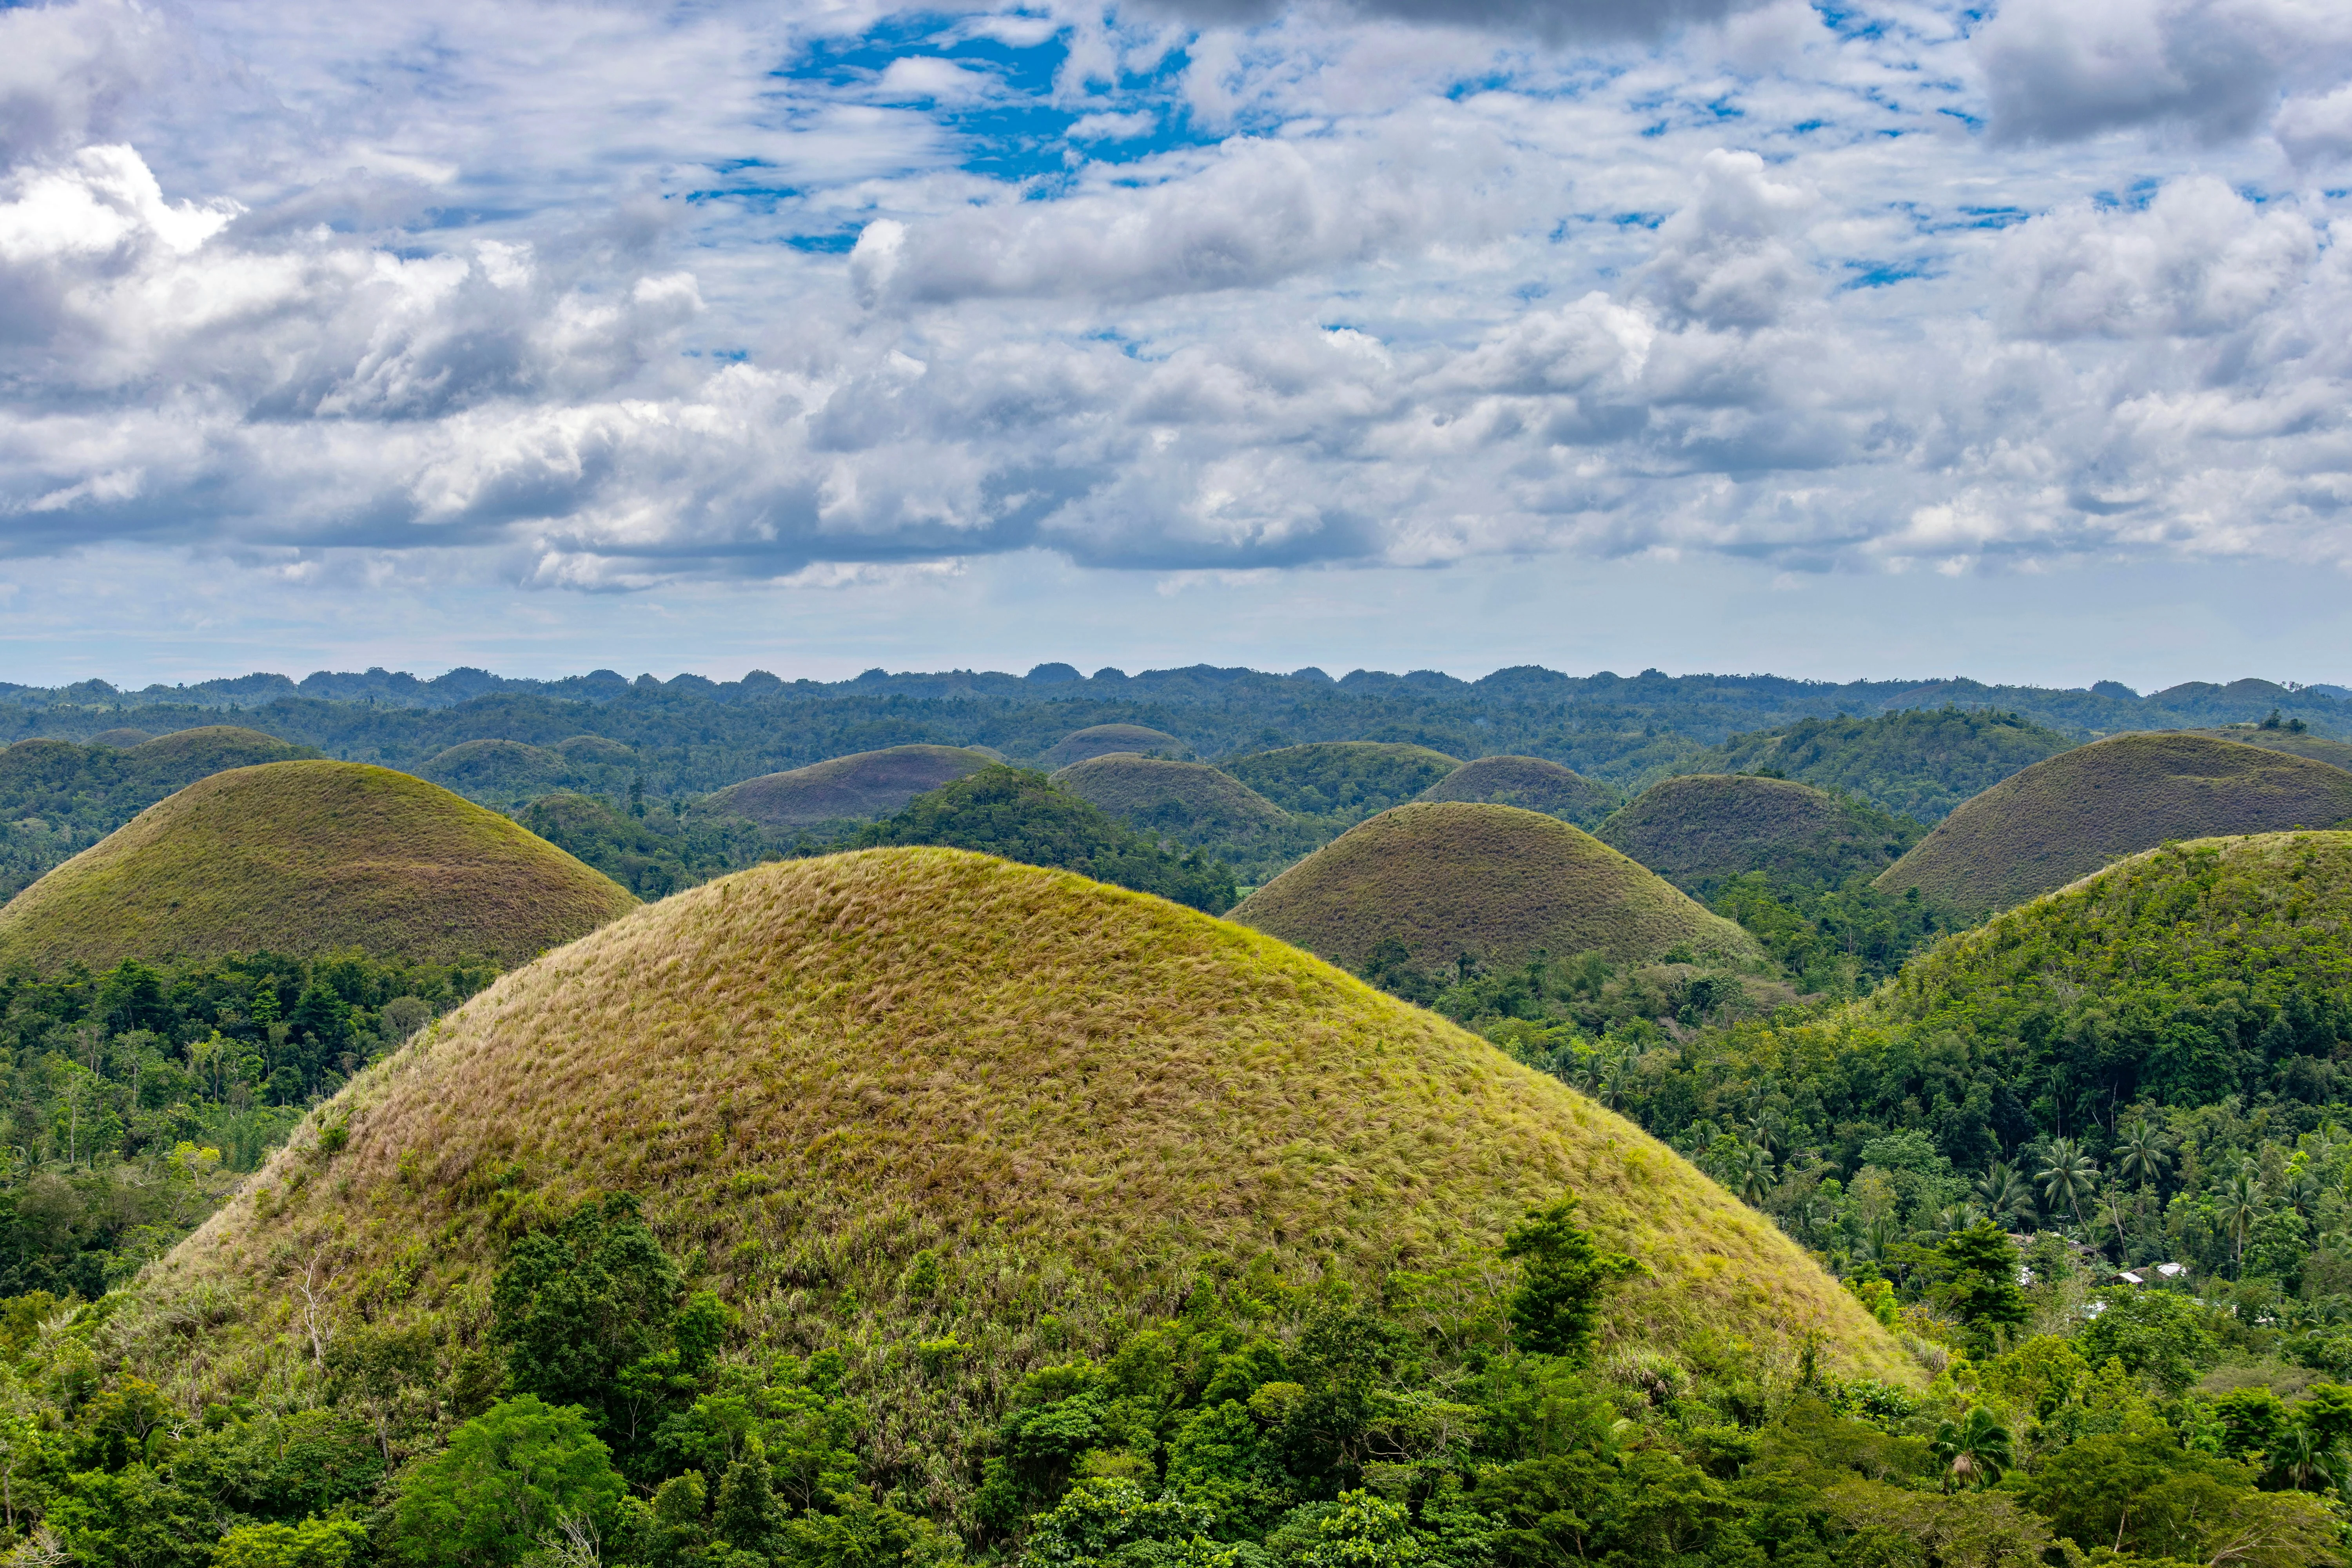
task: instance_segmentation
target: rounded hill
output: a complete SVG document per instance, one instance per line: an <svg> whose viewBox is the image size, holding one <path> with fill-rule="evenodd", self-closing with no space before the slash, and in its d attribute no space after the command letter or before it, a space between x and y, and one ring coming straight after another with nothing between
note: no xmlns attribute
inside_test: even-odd
<svg viewBox="0 0 2352 1568"><path fill-rule="evenodd" d="M89 745L104 746L119 750L128 750L155 738L151 732L134 728L122 727L102 731L89 737Z"/></svg>
<svg viewBox="0 0 2352 1568"><path fill-rule="evenodd" d="M1279 808L1228 774L1206 764L1125 753L1113 753L1070 765L1051 775L1055 786L1134 825L1186 839L1202 835L1229 837L1279 828L1288 820Z"/></svg>
<svg viewBox="0 0 2352 1568"><path fill-rule="evenodd" d="M1353 823L1414 798L1463 765L1458 759L1421 745L1396 742L1328 742L1308 743L1237 757L1223 764L1225 770L1283 809L1302 816L1324 818L1341 825Z"/></svg>
<svg viewBox="0 0 2352 1568"><path fill-rule="evenodd" d="M1540 950L1558 960L1593 951L1618 963L1654 962L1677 948L1715 959L1753 959L1761 950L1742 928L1705 910L1658 876L1591 836L1555 818L1515 807L1460 803L1402 805L1363 823L1277 877L1233 910L1230 916L1351 970L1361 969L1378 946L1393 939L1423 969L1444 968L1465 954L1494 968L1521 964Z"/></svg>
<svg viewBox="0 0 2352 1568"><path fill-rule="evenodd" d="M1048 773L1100 756L1120 753L1155 754L1183 759L1192 756L1191 748L1178 737L1144 726L1116 723L1090 727L1073 732L1041 754L1037 763Z"/></svg>
<svg viewBox="0 0 2352 1568"><path fill-rule="evenodd" d="M551 750L571 763L577 764L621 765L631 763L636 756L635 749L624 742L597 735L580 733L555 743Z"/></svg>
<svg viewBox="0 0 2352 1568"><path fill-rule="evenodd" d="M2058 754L1996 784L1961 805L1876 879L1875 887L1897 894L1916 886L1925 895L1974 914L2004 909L2072 882L2118 858L2172 840L2330 826L2352 816L2352 773L2312 759L2179 731L2117 736Z"/></svg>
<svg viewBox="0 0 2352 1568"><path fill-rule="evenodd" d="M1898 1349L1790 1239L1634 1126L1454 1026L1252 931L1079 877L945 848L898 848L769 864L649 905L500 982L349 1088L318 1120L339 1130L331 1150L307 1132L139 1284L159 1363L192 1390L260 1387L310 1353L287 1333L281 1258L332 1246L331 1311L369 1314L373 1332L474 1336L508 1237L592 1192L629 1191L768 1346L842 1346L854 1384L903 1386L914 1342L951 1343L954 1393L905 1406L919 1426L990 1410L1034 1366L1101 1352L1136 1321L1179 1311L1201 1268L1264 1264L1290 1279L1433 1269L1481 1256L1528 1207L1572 1190L1585 1224L1643 1263L1602 1329L1616 1344L1745 1334L1792 1360L1809 1334L1835 1369L1909 1378ZM211 1327L193 1348L172 1327L199 1300Z"/></svg>
<svg viewBox="0 0 2352 1568"><path fill-rule="evenodd" d="M909 744L844 756L805 767L745 780L704 796L698 809L709 814L746 817L771 827L792 828L837 821L876 818L899 810L916 797L992 764L989 756L969 749L925 744Z"/></svg>
<svg viewBox="0 0 2352 1568"><path fill-rule="evenodd" d="M184 788L50 872L0 910L0 962L22 960L43 971L78 961L97 970L127 958L225 956L266 949L299 956L349 951L423 961L492 960L509 966L584 934L635 903L619 886L507 819L423 780L376 766L310 760L229 770Z"/></svg>
<svg viewBox="0 0 2352 1568"><path fill-rule="evenodd" d="M1499 755L1474 759L1448 773L1416 797L1423 801L1505 805L1544 813L1589 828L1605 817L1618 800L1614 791L1557 763L1533 757Z"/></svg>
<svg viewBox="0 0 2352 1568"><path fill-rule="evenodd" d="M478 739L450 746L427 760L419 769L419 775L450 789L469 795L535 793L549 787L567 773L566 759L556 752L506 739Z"/></svg>
<svg viewBox="0 0 2352 1568"><path fill-rule="evenodd" d="M1609 818L1596 832L1598 837L1697 898L1710 898L1725 880L1753 871L1769 872L1777 879L1834 888L1858 872L1875 872L1902 856L1925 832L1921 826L1794 781L1749 775L1686 775L1661 780Z"/></svg>
<svg viewBox="0 0 2352 1568"><path fill-rule="evenodd" d="M2254 724L2242 724L2215 729L2185 731L2214 739L2224 740L2324 762L2352 771L2352 743L2345 741L2282 728L2272 729Z"/></svg>
<svg viewBox="0 0 2352 1568"><path fill-rule="evenodd" d="M313 748L295 744L240 725L208 725L175 731L143 742L125 754L144 776L176 789L211 773L278 762L318 757Z"/></svg>

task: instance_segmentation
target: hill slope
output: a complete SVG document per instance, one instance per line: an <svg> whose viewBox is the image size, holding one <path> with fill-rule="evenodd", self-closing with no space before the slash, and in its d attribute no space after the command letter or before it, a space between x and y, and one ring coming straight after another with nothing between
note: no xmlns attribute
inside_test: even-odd
<svg viewBox="0 0 2352 1568"><path fill-rule="evenodd" d="M530 795L546 790L569 773L568 759L557 752L509 740L483 739L462 742L436 753L419 767L418 775L463 795Z"/></svg>
<svg viewBox="0 0 2352 1568"><path fill-rule="evenodd" d="M1610 817L1595 836L1698 899L1711 899L1726 880L1754 870L1767 872L1775 882L1838 887L1858 872L1880 870L1905 853L1926 832L1922 826L1791 781L1745 775L1693 775L1663 780Z"/></svg>
<svg viewBox="0 0 2352 1568"><path fill-rule="evenodd" d="M46 970L77 960L100 969L127 957L217 956L271 950L305 956L355 949L377 956L443 962L488 958L510 965L583 934L635 903L620 887L509 821L424 781L383 768L323 761L278 763L216 773L173 795L50 873L0 910L0 963L21 960Z"/></svg>
<svg viewBox="0 0 2352 1568"><path fill-rule="evenodd" d="M2176 839L2330 826L2352 816L2352 773L2313 760L2196 735L2154 732L2115 737L2058 755L2026 770L1968 802L1875 880L1875 887L1896 893L1916 886L1927 897L1980 915L2064 886L2126 855Z"/></svg>
<svg viewBox="0 0 2352 1568"><path fill-rule="evenodd" d="M1414 797L1463 765L1458 759L1423 746L1397 742L1333 742L1308 743L1241 756L1222 763L1223 769L1286 812L1321 820L1336 831Z"/></svg>
<svg viewBox="0 0 2352 1568"><path fill-rule="evenodd" d="M1767 769L1826 790L1855 795L1884 809L1931 824L2000 780L2076 744L2066 736L2013 714L1948 707L1903 710L1867 719L1807 719L1790 726L1735 736L1672 767L1674 773L1738 773Z"/></svg>
<svg viewBox="0 0 2352 1568"><path fill-rule="evenodd" d="M1199 849L1232 867L1241 881L1255 886L1317 846L1321 837L1310 825L1300 823L1224 772L1202 763L1116 753L1076 763L1051 775L1055 786L1143 832Z"/></svg>
<svg viewBox="0 0 2352 1568"><path fill-rule="evenodd" d="M793 828L838 821L868 819L898 811L916 796L990 765L989 756L962 748L914 743L853 754L807 766L742 781L703 797L697 809L707 814L742 816L773 828Z"/></svg>
<svg viewBox="0 0 2352 1568"><path fill-rule="evenodd" d="M2213 729L2190 731L2184 732L2310 758L2352 771L2352 742L2305 732L2298 732L2284 729L2265 729L2255 723Z"/></svg>
<svg viewBox="0 0 2352 1568"><path fill-rule="evenodd" d="M1490 1246L1527 1206L1572 1188L1595 1231L1646 1266L1608 1315L1609 1340L1673 1343L1711 1328L1789 1352L1811 1330L1832 1366L1907 1377L1896 1350L1844 1293L1773 1227L1628 1123L1451 1026L1254 931L1080 878L946 849L898 849L771 864L647 906L501 982L348 1089L326 1113L349 1137L331 1157L307 1136L140 1283L152 1364L187 1391L257 1388L300 1359L278 1261L334 1237L333 1312L368 1309L377 1333L421 1326L430 1337L479 1334L488 1276L518 1225L598 1189L641 1193L653 1224L696 1254L698 1282L738 1306L757 1345L842 1348L854 1386L894 1388L894 1415L937 1452L961 1422L991 1420L1012 1385L1036 1365L1100 1352L1139 1321L1179 1310L1201 1265L1259 1258L1290 1279L1434 1268ZM908 1346L949 1336L958 1353L929 1379L910 1385ZM916 1294L900 1283L926 1250L937 1282ZM191 1342L173 1328L200 1300L209 1329Z"/></svg>
<svg viewBox="0 0 2352 1568"><path fill-rule="evenodd" d="M1545 813L1589 829L1605 817L1619 801L1614 791L1557 763L1531 757L1496 755L1475 759L1444 776L1415 798L1427 802L1458 802L1507 805Z"/></svg>
<svg viewBox="0 0 2352 1568"><path fill-rule="evenodd" d="M1351 970L1362 968L1377 945L1393 937L1423 969L1443 968L1465 952L1493 968L1518 964L1541 948L1556 960L1597 951L1614 963L1654 962L1678 946L1718 957L1753 957L1761 951L1741 928L1704 910L1661 879L1585 833L1549 816L1507 806L1446 803L1402 805L1360 825L1255 892L1231 916Z"/></svg>
<svg viewBox="0 0 2352 1568"><path fill-rule="evenodd" d="M1073 732L1041 753L1037 764L1050 773L1097 757L1121 753L1154 754L1176 758L1190 758L1192 749L1178 737L1156 729L1129 723L1112 723L1094 726Z"/></svg>

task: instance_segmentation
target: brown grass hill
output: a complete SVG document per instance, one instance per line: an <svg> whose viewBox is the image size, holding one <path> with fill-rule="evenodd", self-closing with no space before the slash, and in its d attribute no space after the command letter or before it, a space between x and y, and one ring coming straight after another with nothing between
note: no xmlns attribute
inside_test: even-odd
<svg viewBox="0 0 2352 1568"><path fill-rule="evenodd" d="M106 730L92 735L87 743L93 746L104 746L119 750L127 750L156 738L150 731L125 727Z"/></svg>
<svg viewBox="0 0 2352 1568"><path fill-rule="evenodd" d="M1190 759L1192 750L1178 737L1144 726L1115 723L1089 727L1069 734L1040 755L1036 764L1049 773L1099 756L1126 753Z"/></svg>
<svg viewBox="0 0 2352 1568"><path fill-rule="evenodd" d="M1463 765L1458 759L1423 746L1400 742L1329 742L1307 743L1233 758L1221 766L1286 811L1323 821L1331 831L1342 828L1414 798Z"/></svg>
<svg viewBox="0 0 2352 1568"><path fill-rule="evenodd" d="M636 761L636 750L624 742L598 735L580 734L558 742L550 749L573 765L627 766Z"/></svg>
<svg viewBox="0 0 2352 1568"><path fill-rule="evenodd" d="M873 819L898 811L916 797L991 764L991 757L969 749L914 743L853 754L801 768L745 780L703 797L697 809L706 814L745 817L769 827L790 829L833 822Z"/></svg>
<svg viewBox="0 0 2352 1568"><path fill-rule="evenodd" d="M1556 961L1598 952L1613 963L1654 963L1677 948L1713 961L1755 959L1761 950L1741 927L1707 911L1658 876L1580 830L1547 816L1503 805L1437 802L1400 806L1361 824L1259 889L1229 916L1353 971L1363 969L1376 947L1393 938L1423 970L1444 969L1465 953L1493 970L1524 963L1540 949Z"/></svg>
<svg viewBox="0 0 2352 1568"><path fill-rule="evenodd" d="M217 957L269 950L300 957L355 950L375 956L432 962L490 960L508 967L583 935L635 903L619 886L509 820L422 780L377 766L312 760L217 773L174 795L44 877L0 910L0 963L22 962L45 972L76 962L101 970L125 958Z"/></svg>
<svg viewBox="0 0 2352 1568"><path fill-rule="evenodd" d="M454 744L433 756L418 768L419 776L466 795L528 796L544 792L566 778L570 771L568 758L554 751L504 739L479 739Z"/></svg>
<svg viewBox="0 0 2352 1568"><path fill-rule="evenodd" d="M2268 729L2257 724L2244 724L2184 732L2310 758L2352 771L2352 742L2310 733L2280 729Z"/></svg>
<svg viewBox="0 0 2352 1568"><path fill-rule="evenodd" d="M2109 738L2039 763L1964 804L1874 883L1892 894L1917 887L1928 898L1979 915L2006 908L2066 885L2123 857L2177 839L2332 826L2352 816L2352 774L2319 761L2193 734L2153 731Z"/></svg>
<svg viewBox="0 0 2352 1568"><path fill-rule="evenodd" d="M1127 753L1113 753L1070 765L1051 775L1055 785L1129 823L1188 843L1274 831L1288 824L1286 814L1233 777L1207 764Z"/></svg>
<svg viewBox="0 0 2352 1568"><path fill-rule="evenodd" d="M597 1191L630 1191L690 1278L742 1312L740 1354L839 1350L854 1394L887 1403L908 1473L965 1487L1010 1390L1033 1369L1103 1353L1139 1323L1179 1313L1202 1268L1376 1283L1391 1270L1480 1262L1526 1208L1572 1190L1599 1237L1644 1265L1605 1317L1603 1352L1748 1339L1792 1372L1809 1334L1832 1371L1912 1380L1899 1350L1793 1242L1640 1130L1447 1023L1248 929L1062 872L929 847L773 862L646 906L501 981L350 1085L222 1211L142 1279L109 1329L127 1355L186 1406L314 1383L291 1282L310 1267L322 1320L374 1342L421 1345L442 1379L486 1333L489 1283L511 1235Z"/></svg>
<svg viewBox="0 0 2352 1568"><path fill-rule="evenodd" d="M1474 759L1450 773L1415 797L1423 801L1509 805L1550 815L1589 829L1606 817L1620 801L1614 791L1557 763L1533 757L1497 755Z"/></svg>
<svg viewBox="0 0 2352 1568"><path fill-rule="evenodd" d="M1837 888L1859 873L1875 874L1908 850L1927 831L1922 825L1793 781L1748 775L1691 775L1661 780L1609 818L1595 835L1696 898L1711 900L1725 881L1755 870L1769 873L1774 883Z"/></svg>

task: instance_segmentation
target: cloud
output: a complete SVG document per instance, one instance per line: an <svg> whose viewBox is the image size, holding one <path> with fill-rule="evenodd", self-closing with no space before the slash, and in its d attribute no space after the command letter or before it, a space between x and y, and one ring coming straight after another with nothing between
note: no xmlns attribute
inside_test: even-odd
<svg viewBox="0 0 2352 1568"><path fill-rule="evenodd" d="M1655 37L1678 26L1718 21L1764 0L1346 0L1341 8L1364 17L1540 39L1545 42ZM1254 26L1274 18L1283 7L1275 0L1152 0L1138 8L1146 14L1174 16L1202 26Z"/></svg>

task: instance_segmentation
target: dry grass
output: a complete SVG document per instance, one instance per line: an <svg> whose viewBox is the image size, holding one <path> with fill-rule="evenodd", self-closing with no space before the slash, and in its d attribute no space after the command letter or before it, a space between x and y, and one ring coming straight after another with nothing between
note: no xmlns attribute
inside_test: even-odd
<svg viewBox="0 0 2352 1568"><path fill-rule="evenodd" d="M2305 732L2298 733L2284 730L2266 730L2249 724L2181 732L2232 742L2325 762L2352 771L2352 742Z"/></svg>
<svg viewBox="0 0 2352 1568"><path fill-rule="evenodd" d="M1239 835L1281 827L1289 820L1279 808L1230 775L1206 764L1116 752L1074 764L1053 774L1055 784L1114 816L1133 820L1172 808L1191 826Z"/></svg>
<svg viewBox="0 0 2352 1568"><path fill-rule="evenodd" d="M128 753L148 775L160 780L170 779L178 788L213 773L268 763L318 757L313 748L293 744L240 725L207 725L173 732L138 744Z"/></svg>
<svg viewBox="0 0 2352 1568"><path fill-rule="evenodd" d="M1589 828L1607 816L1619 798L1608 785L1590 780L1559 763L1532 757L1496 755L1469 761L1417 796L1423 802L1460 802L1507 805L1544 813Z"/></svg>
<svg viewBox="0 0 2352 1568"><path fill-rule="evenodd" d="M1158 753L1167 757L1190 758L1191 749L1181 738L1148 727L1128 724L1106 724L1083 729L1070 734L1038 756L1038 765L1051 772L1099 757L1119 753Z"/></svg>
<svg viewBox="0 0 2352 1568"><path fill-rule="evenodd" d="M517 825L426 782L381 767L305 760L215 773L152 807L100 843L54 869L0 910L0 961L23 960L44 971L78 960L97 969L128 957L216 956L268 949L295 954L349 951L437 962L488 959L512 965L584 933L635 903L620 887Z"/></svg>
<svg viewBox="0 0 2352 1568"><path fill-rule="evenodd" d="M2120 858L2173 840L2331 826L2352 816L2352 773L2312 759L2184 732L2151 732L2116 737L2056 755L2022 771L1964 804L1874 882L1881 889L1897 893L1915 886L1927 895L1976 914L2004 909L2064 886Z"/></svg>
<svg viewBox="0 0 2352 1568"><path fill-rule="evenodd" d="M151 732L132 728L123 727L102 731L89 737L87 743L93 746L105 746L119 750L126 750L139 745L155 738Z"/></svg>
<svg viewBox="0 0 2352 1568"><path fill-rule="evenodd" d="M334 1323L434 1324L462 1337L481 1330L486 1287L513 1226L600 1189L630 1189L695 1276L744 1310L754 1350L843 1346L913 1445L943 1453L1033 1365L1100 1350L1142 1320L1177 1310L1198 1268L1266 1258L1291 1279L1478 1263L1525 1207L1572 1189L1599 1233L1647 1267L1611 1313L1608 1343L1672 1348L1701 1337L1745 1339L1784 1359L1810 1334L1835 1368L1906 1378L1900 1351L1791 1241L1637 1128L1456 1028L1253 931L1071 875L942 848L877 850L761 867L647 906L502 981L339 1096L231 1205L140 1281L122 1346L190 1399L299 1387L304 1352L289 1337L287 1270L323 1257L334 1276ZM949 1386L918 1385L913 1342L950 1332L971 1349ZM898 1282L915 1251L939 1253L947 1288L929 1303L906 1300ZM313 1129L347 1125L348 1145L328 1156Z"/></svg>
<svg viewBox="0 0 2352 1568"><path fill-rule="evenodd" d="M1351 970L1360 968L1381 940L1395 935L1423 967L1447 965L1465 951L1493 966L1516 965L1542 949L1556 959L1597 951L1617 963L1654 962L1676 945L1720 957L1755 958L1760 950L1739 926L1708 912L1654 873L1581 831L1547 816L1508 806L1454 803L1406 805L1369 819L1257 890L1230 915Z"/></svg>
<svg viewBox="0 0 2352 1568"><path fill-rule="evenodd" d="M697 809L712 814L747 817L772 827L791 828L837 821L876 818L897 812L915 797L990 765L991 755L972 749L912 743L836 758L805 767L761 776L732 784L703 798Z"/></svg>
<svg viewBox="0 0 2352 1568"><path fill-rule="evenodd" d="M1598 827L1595 836L1683 889L1704 898L1727 879L1759 869L1835 886L1854 873L1885 867L1906 851L1923 831L1918 825L1868 807L1858 807L1827 792L1792 781L1742 775L1689 775L1663 779Z"/></svg>

